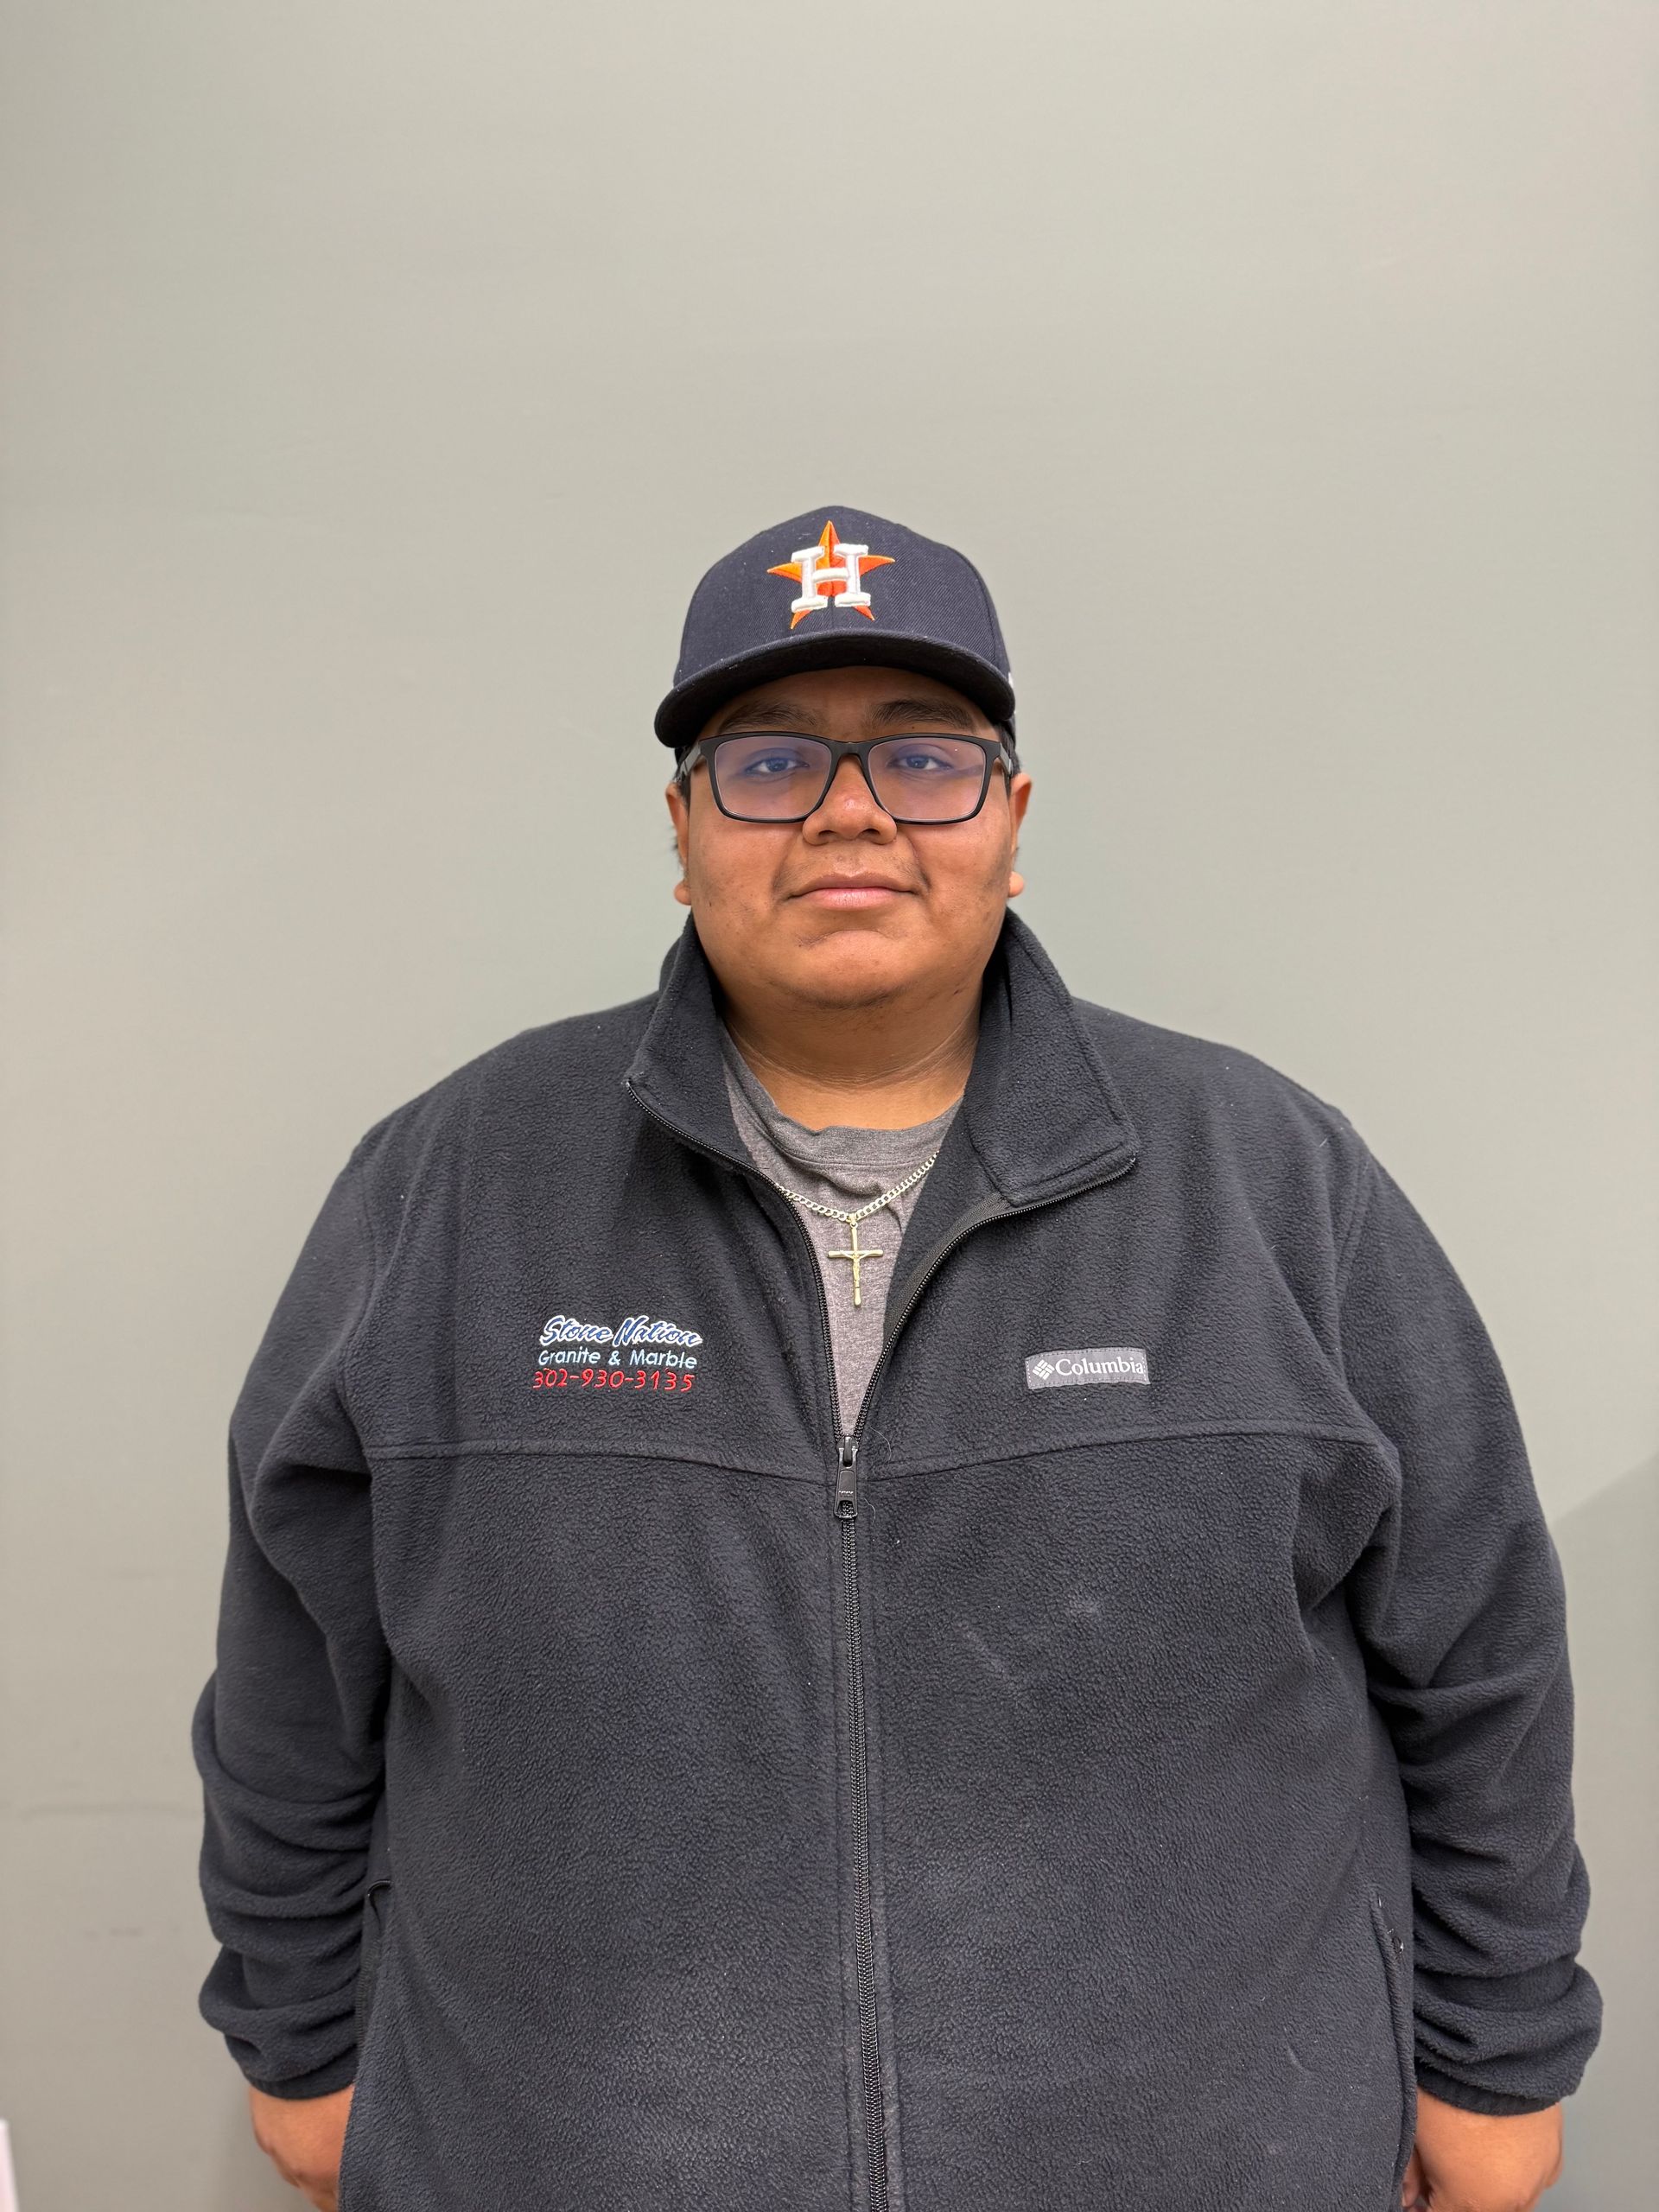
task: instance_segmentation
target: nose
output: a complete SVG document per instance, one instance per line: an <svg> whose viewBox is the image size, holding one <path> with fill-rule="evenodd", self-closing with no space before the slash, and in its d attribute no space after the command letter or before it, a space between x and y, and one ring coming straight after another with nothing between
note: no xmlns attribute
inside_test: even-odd
<svg viewBox="0 0 1659 2212"><path fill-rule="evenodd" d="M849 837L872 833L880 842L888 842L898 834L893 817L878 803L856 755L849 754L839 762L829 788L817 810L801 825L803 835L817 842L827 837Z"/></svg>

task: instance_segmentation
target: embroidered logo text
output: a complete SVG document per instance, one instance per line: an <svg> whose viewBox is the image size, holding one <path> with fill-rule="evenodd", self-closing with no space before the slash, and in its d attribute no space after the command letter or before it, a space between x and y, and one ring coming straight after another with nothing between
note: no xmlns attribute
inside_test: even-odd
<svg viewBox="0 0 1659 2212"><path fill-rule="evenodd" d="M1138 1347L1109 1347L1041 1352L1026 1358L1025 1370L1027 1389L1037 1389L1088 1384L1136 1384L1149 1387L1150 1378L1147 1352Z"/></svg>
<svg viewBox="0 0 1659 2212"><path fill-rule="evenodd" d="M690 1393L699 1362L694 1348L704 1343L701 1333L643 1313L627 1316L614 1326L557 1313L546 1322L540 1335L533 1385L537 1390L568 1389L574 1382L586 1390L633 1389Z"/></svg>

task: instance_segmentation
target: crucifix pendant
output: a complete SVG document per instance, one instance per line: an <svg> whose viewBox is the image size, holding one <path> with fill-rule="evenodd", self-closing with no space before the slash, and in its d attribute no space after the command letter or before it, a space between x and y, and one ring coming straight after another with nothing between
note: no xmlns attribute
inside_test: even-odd
<svg viewBox="0 0 1659 2212"><path fill-rule="evenodd" d="M880 1248L861 1248L859 1243L857 1221L849 1224L849 1249L830 1249L827 1256L844 1258L850 1262L852 1269L853 1302L855 1306L861 1306L861 1263L869 1258L885 1256Z"/></svg>

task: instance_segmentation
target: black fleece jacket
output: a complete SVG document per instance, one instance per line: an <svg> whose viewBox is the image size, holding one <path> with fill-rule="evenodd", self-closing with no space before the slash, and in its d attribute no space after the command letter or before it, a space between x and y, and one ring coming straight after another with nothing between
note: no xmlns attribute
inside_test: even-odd
<svg viewBox="0 0 1659 2212"><path fill-rule="evenodd" d="M1071 998L1030 931L1010 915L987 974L971 1080L900 1249L880 1363L852 1438L837 1435L821 1279L800 1220L749 1163L726 1100L712 976L690 921L649 998L528 1031L461 1068L365 1135L326 1199L232 1418L229 1544L217 1658L193 1732L207 1807L201 1882L219 1952L201 2001L251 2082L290 2098L356 2083L341 2179L341 2212L1394 2212L1418 2085L1478 2112L1533 2110L1573 2090L1599 2031L1597 1987L1574 1960L1588 1896L1570 1802L1572 1709L1560 1577L1498 1363L1468 1296L1423 1223L1342 1115L1254 1058Z"/></svg>

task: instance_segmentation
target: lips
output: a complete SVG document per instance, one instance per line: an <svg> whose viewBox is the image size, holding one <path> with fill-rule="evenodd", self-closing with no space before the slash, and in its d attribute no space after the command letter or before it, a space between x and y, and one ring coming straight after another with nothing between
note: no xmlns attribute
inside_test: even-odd
<svg viewBox="0 0 1659 2212"><path fill-rule="evenodd" d="M799 899L808 899L835 907L853 907L877 905L887 898L908 894L908 887L887 880L865 875L834 875L824 877L805 886L791 896Z"/></svg>

